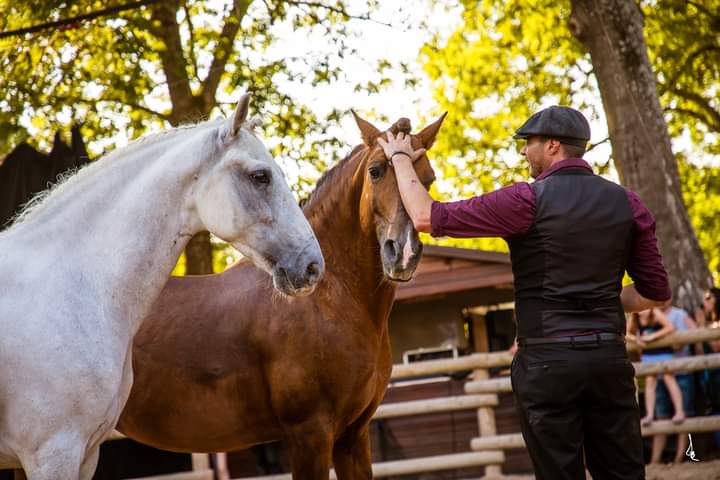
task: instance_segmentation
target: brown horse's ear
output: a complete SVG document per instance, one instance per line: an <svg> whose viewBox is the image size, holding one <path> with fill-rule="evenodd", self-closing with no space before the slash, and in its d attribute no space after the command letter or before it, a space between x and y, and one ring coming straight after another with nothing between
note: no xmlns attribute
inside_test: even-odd
<svg viewBox="0 0 720 480"><path fill-rule="evenodd" d="M354 110L351 110L357 125L361 133L362 138L365 145L369 146L373 145L375 141L381 134L381 133L377 128L367 121L358 116Z"/></svg>
<svg viewBox="0 0 720 480"><path fill-rule="evenodd" d="M425 149L430 149L434 142L437 134L444 120L447 115L447 110L440 118L433 123L427 126L420 132L417 135Z"/></svg>

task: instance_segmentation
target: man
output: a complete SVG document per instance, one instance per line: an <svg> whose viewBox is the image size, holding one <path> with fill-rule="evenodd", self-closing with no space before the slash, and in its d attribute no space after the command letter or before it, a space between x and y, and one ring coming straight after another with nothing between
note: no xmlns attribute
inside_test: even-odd
<svg viewBox="0 0 720 480"><path fill-rule="evenodd" d="M634 193L598 176L581 157L590 138L590 126L582 114L570 107L554 106L532 115L513 138L527 141L521 152L527 159L535 183L522 182L466 200L444 203L433 201L416 176L411 163L425 153L411 148L409 138L401 134L378 140L393 165L404 205L418 230L437 236L471 237L502 236L509 244L514 275L519 349L513 361L511 375L523 435L535 469L536 478L542 480L585 479L585 463L595 479L640 479L645 477L638 405L635 398L634 372L624 346L625 314L662 305L670 296L668 281L657 247L654 218ZM620 287L626 269L636 284Z"/></svg>

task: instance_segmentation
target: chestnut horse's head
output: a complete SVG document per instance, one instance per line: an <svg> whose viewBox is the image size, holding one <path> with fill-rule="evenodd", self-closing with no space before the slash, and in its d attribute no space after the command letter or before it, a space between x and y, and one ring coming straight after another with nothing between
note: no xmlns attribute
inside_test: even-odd
<svg viewBox="0 0 720 480"><path fill-rule="evenodd" d="M365 175L361 199L360 222L367 227L374 225L380 248L380 255L385 276L394 281L407 281L411 279L421 257L422 247L416 230L402 203L396 180L395 173L377 140L381 136L386 139L386 134L353 112L357 124L361 132L366 151L365 159L363 165ZM411 134L412 145L416 149L430 149L445 117L445 115L416 134ZM427 190L435 179L435 174L425 154L414 163L415 171ZM411 130L410 120L402 117L388 129L395 134L402 132L409 134Z"/></svg>

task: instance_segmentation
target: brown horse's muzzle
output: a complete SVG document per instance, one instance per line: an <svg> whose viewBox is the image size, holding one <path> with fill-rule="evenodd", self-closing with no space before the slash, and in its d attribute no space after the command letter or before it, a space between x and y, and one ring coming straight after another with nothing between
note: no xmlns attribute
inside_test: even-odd
<svg viewBox="0 0 720 480"><path fill-rule="evenodd" d="M404 238L394 239L386 239L383 243L381 249L381 256L384 273L391 280L405 282L411 280L422 255L422 244L419 240L417 233L412 229Z"/></svg>

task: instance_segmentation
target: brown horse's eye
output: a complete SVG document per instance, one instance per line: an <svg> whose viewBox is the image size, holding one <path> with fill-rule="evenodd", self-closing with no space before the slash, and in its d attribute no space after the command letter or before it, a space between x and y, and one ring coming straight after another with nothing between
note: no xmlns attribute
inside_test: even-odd
<svg viewBox="0 0 720 480"><path fill-rule="evenodd" d="M383 173L383 168L377 165L374 165L369 168L369 172L370 176L373 181L379 180L382 177Z"/></svg>

